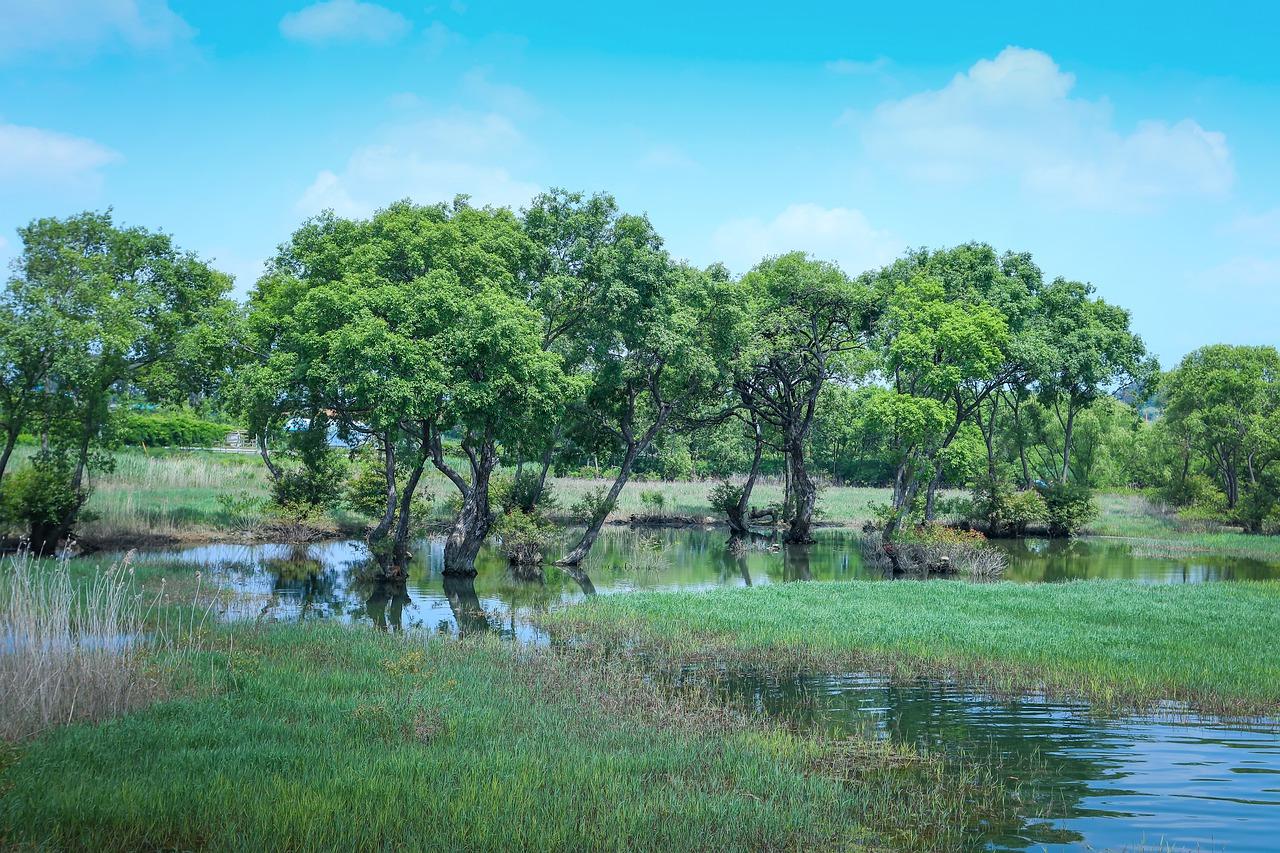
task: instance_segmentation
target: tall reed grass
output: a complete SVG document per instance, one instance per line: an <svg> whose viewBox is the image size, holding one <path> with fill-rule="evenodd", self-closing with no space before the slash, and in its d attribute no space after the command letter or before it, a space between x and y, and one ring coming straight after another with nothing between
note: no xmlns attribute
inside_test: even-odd
<svg viewBox="0 0 1280 853"><path fill-rule="evenodd" d="M134 582L131 551L121 562L102 568L82 583L75 580L68 558L43 561L25 549L4 559L0 567L0 738L13 739L29 738L55 725L113 717L152 700L160 689L158 664L162 657L190 653L196 646L197 629L207 614L158 611L163 592L152 598L144 595Z"/></svg>

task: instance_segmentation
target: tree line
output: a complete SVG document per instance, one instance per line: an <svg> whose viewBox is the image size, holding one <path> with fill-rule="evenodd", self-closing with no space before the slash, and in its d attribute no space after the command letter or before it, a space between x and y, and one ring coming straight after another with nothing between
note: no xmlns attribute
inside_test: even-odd
<svg viewBox="0 0 1280 853"><path fill-rule="evenodd" d="M1040 524L1067 534L1088 519L1090 488L1102 485L1148 486L1174 506L1196 506L1259 532L1275 524L1280 490L1280 372L1274 347L1206 346L1162 376L1123 309L1099 298L1090 284L1045 276L1030 256L976 243L909 251L886 267L854 275L799 252L766 258L742 276L673 259L647 217L623 212L611 196L551 190L521 210L401 201L361 220L325 213L307 220L277 249L243 306L229 299L231 279L157 231L117 226L109 212L35 221L19 230L23 250L6 285L0 320L0 417L7 441L0 462L0 503L7 518L27 523L34 544L48 549L70 534L87 495L86 472L108 467L123 400L206 401L239 420L256 443L280 504L301 508L325 503L341 481L341 455L359 458L358 486L372 520L366 537L391 576L404 569L426 469L437 471L454 491L443 570L466 575L493 528L535 520L550 500L548 477L603 463L610 482L583 501L586 530L558 562L571 568L584 560L628 480L646 471L701 472L722 479L710 495L738 536L764 518L784 525L787 543L810 542L822 483L835 479L893 486L881 520L886 541L939 517L944 487L972 488L962 514L996 536ZM753 508L752 489L767 472L783 478L786 496L777 507ZM38 444L30 466L4 473L22 435ZM1142 422L1138 408L1164 412L1152 425Z"/></svg>

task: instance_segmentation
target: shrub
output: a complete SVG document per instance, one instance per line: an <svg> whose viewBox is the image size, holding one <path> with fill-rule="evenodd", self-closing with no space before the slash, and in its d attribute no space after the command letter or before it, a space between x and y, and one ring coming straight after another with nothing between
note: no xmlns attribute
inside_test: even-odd
<svg viewBox="0 0 1280 853"><path fill-rule="evenodd" d="M70 465L59 457L39 455L27 466L5 477L0 502L0 515L7 525L24 528L30 538L31 546L38 552L52 553L56 546L57 532L66 521L75 522L88 495L84 489L77 490L72 487Z"/></svg>
<svg viewBox="0 0 1280 853"><path fill-rule="evenodd" d="M934 524L928 524L912 528L892 542L884 542L880 536L875 534L864 536L862 542L863 556L870 562L885 569L920 575L963 573L973 578L986 580L998 578L1003 572L1008 560L1004 552L991 546L983 534L975 530L962 530Z"/></svg>
<svg viewBox="0 0 1280 853"><path fill-rule="evenodd" d="M523 471L518 475L500 475L493 478L490 489L491 499L504 513L517 508L525 513L550 512L557 508L558 501L549 483L539 489L539 473L535 471Z"/></svg>
<svg viewBox="0 0 1280 853"><path fill-rule="evenodd" d="M665 494L660 490L643 490L640 494L640 499L650 515L660 516L665 506L666 500Z"/></svg>
<svg viewBox="0 0 1280 853"><path fill-rule="evenodd" d="M547 550L555 543L558 535L558 529L536 513L527 513L517 507L500 516L495 527L495 532L500 542L501 549L511 562L518 565L532 565L541 563Z"/></svg>
<svg viewBox="0 0 1280 853"><path fill-rule="evenodd" d="M1016 491L1005 481L982 483L975 487L971 507L971 517L985 525L989 536L1023 536L1031 525L1046 522L1048 518L1048 507L1043 496L1035 490Z"/></svg>
<svg viewBox="0 0 1280 853"><path fill-rule="evenodd" d="M598 486L585 492L570 508L570 513L576 517L592 521L606 517L615 507L615 502L608 500L608 489L603 486Z"/></svg>
<svg viewBox="0 0 1280 853"><path fill-rule="evenodd" d="M731 484L727 479L718 483L709 490L708 497L708 503L716 511L727 514L735 511L742 496L743 486Z"/></svg>
<svg viewBox="0 0 1280 853"><path fill-rule="evenodd" d="M1271 533L1280 531L1280 476L1268 474L1261 478L1258 483L1247 488L1238 503L1234 515L1236 521L1241 525L1245 532L1258 534Z"/></svg>
<svg viewBox="0 0 1280 853"><path fill-rule="evenodd" d="M302 466L287 468L271 485L272 502L284 513L302 518L333 509L342 497L343 464L337 453L327 452L311 457Z"/></svg>
<svg viewBox="0 0 1280 853"><path fill-rule="evenodd" d="M1048 535L1055 537L1073 536L1088 523L1097 517L1098 509L1092 498L1092 493L1087 487L1068 483L1063 483L1041 488L1040 493L1046 505L1045 517L1048 525Z"/></svg>
<svg viewBox="0 0 1280 853"><path fill-rule="evenodd" d="M1217 512L1225 511L1225 497L1218 488L1213 479L1203 474L1193 473L1184 478L1175 479L1151 491L1152 497L1158 502L1177 507L1202 507Z"/></svg>
<svg viewBox="0 0 1280 853"><path fill-rule="evenodd" d="M187 411L143 413L128 412L120 416L115 425L115 434L124 445L163 447L177 446L188 447L208 447L221 444L229 433L236 431L237 427L231 424L209 421Z"/></svg>

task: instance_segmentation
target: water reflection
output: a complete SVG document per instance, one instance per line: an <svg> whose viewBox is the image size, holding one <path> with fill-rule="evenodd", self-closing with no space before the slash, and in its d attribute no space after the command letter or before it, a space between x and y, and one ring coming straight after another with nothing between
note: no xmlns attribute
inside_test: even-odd
<svg viewBox="0 0 1280 853"><path fill-rule="evenodd" d="M296 545L212 545L140 552L135 559L186 564L204 569L236 594L225 615L230 619L293 620L332 618L371 622L390 631L417 627L455 632L465 621L471 630L480 630L480 622L467 614L477 611L496 615L488 620L489 629L528 640L537 638L526 619L532 612L589 595L636 590L694 590L808 580L879 579L881 573L863 563L856 531L821 530L814 545L785 547L772 537L747 537L728 549L724 530L691 528L637 532L622 528L606 528L587 562L579 570L546 566L541 578L526 580L512 573L503 555L485 548L478 560L473 592L447 589L442 574L443 543L429 540L418 543L401 587L375 587L368 554L359 541ZM1074 541L1023 540L996 543L1010 553L1006 579L1020 582L1059 581L1101 577L1131 578L1149 582L1187 582L1280 577L1280 564L1200 554L1169 559L1136 553L1125 543L1094 540ZM457 608L473 599L479 607Z"/></svg>
<svg viewBox="0 0 1280 853"><path fill-rule="evenodd" d="M949 684L924 681L903 685L864 675L803 677L781 680L739 675L722 682L728 692L764 712L785 716L798 724L833 732L870 734L909 743L933 752L987 760L1016 796L1003 819L967 827L972 848L1006 850L1128 849L1145 845L1161 849L1233 850L1273 850L1280 827L1280 738L1272 725L1245 726L1097 716L1084 705L1031 699L999 701L959 690Z"/></svg>

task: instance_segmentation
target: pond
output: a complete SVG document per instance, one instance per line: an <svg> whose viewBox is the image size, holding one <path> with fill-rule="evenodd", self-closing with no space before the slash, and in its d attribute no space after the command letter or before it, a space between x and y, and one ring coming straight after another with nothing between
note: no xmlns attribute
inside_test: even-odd
<svg viewBox="0 0 1280 853"><path fill-rule="evenodd" d="M967 828L970 849L1021 850L1121 849L1275 851L1280 833L1280 740L1275 725L1248 725L1126 717L1110 718L1091 713L1087 705L1030 698L1000 701L932 680L896 685L869 675L797 677L783 680L738 675L720 683L729 694L762 711L837 734L863 733L911 744L932 753L957 755L984 762L1018 798L1001 818Z"/></svg>
<svg viewBox="0 0 1280 853"><path fill-rule="evenodd" d="M1099 716L1083 705L1033 699L999 701L935 681L893 685L866 675L821 675L784 681L740 676L725 683L727 690L761 710L826 730L860 730L984 762L1020 795L1015 808L1001 820L969 828L975 849L1102 849L1145 846L1155 849L1270 850L1280 836L1280 739L1273 726ZM199 567L232 593L223 617L269 621L329 619L369 623L385 629L452 633L499 632L526 642L545 642L528 618L539 609L591 595L650 589L692 590L810 580L881 578L859 555L859 533L845 530L820 530L818 543L805 548L782 548L770 540L758 540L740 557L726 553L724 530L693 528L638 531L606 528L582 573L572 575L550 566L543 581L518 581L495 550L481 553L476 580L447 580L441 575L443 544L439 540L419 542L405 584L393 585L366 580L369 559L361 543L352 541L303 545L212 545L138 552L137 560ZM998 543L1010 555L1006 578L1016 582L1052 582L1091 578L1124 578L1153 583L1216 582L1280 577L1280 564L1207 555L1164 557L1140 553L1123 542L1022 540Z"/></svg>
<svg viewBox="0 0 1280 853"><path fill-rule="evenodd" d="M139 551L137 560L199 566L236 594L225 615L228 619L292 620L326 618L371 622L387 628L444 631L491 629L533 640L526 616L553 604L574 601L593 591L604 594L636 590L693 590L808 580L878 579L881 571L863 564L857 531L822 529L814 546L782 548L772 539L756 540L744 554L732 557L726 550L723 529L686 528L637 531L617 526L605 529L578 577L549 566L542 581L530 582L513 578L504 558L491 548L480 553L475 582L449 582L441 576L443 542L424 539L416 548L406 584L399 588L366 580L369 558L361 542L345 541L296 546L218 544ZM1017 582L1053 582L1092 578L1123 578L1155 583L1201 582L1280 578L1280 563L1210 555L1155 556L1136 553L1127 543L1102 540L1057 541L1028 539L996 542L1009 557L1005 578Z"/></svg>

